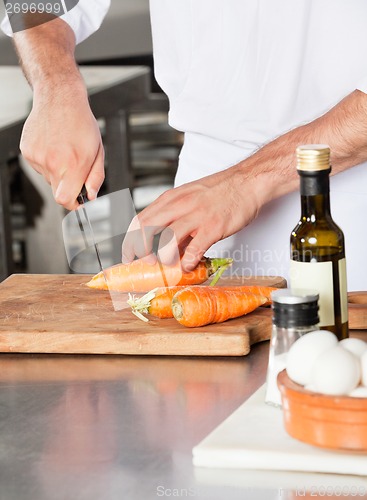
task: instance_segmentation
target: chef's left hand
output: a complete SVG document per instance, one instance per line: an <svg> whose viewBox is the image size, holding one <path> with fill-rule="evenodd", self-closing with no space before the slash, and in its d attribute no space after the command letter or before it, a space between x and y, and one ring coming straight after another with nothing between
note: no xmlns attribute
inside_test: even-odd
<svg viewBox="0 0 367 500"><path fill-rule="evenodd" d="M136 255L139 258L149 255L152 249L154 235L161 232L159 247L159 256L162 263L166 264L172 262L178 254L177 247L183 255L181 262L183 271L189 271L196 267L201 258L208 248L216 242L233 234L251 222L257 215L262 205L266 183L262 183L258 177L255 181L239 164L228 169L167 191L133 219L123 244L122 251L122 261L126 263L132 261Z"/></svg>

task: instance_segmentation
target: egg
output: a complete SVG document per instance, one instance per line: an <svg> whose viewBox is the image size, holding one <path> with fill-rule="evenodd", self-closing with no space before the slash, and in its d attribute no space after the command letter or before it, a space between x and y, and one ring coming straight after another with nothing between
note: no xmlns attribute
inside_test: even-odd
<svg viewBox="0 0 367 500"><path fill-rule="evenodd" d="M351 391L348 395L349 396L354 397L358 397L367 398L367 387L366 387L360 385Z"/></svg>
<svg viewBox="0 0 367 500"><path fill-rule="evenodd" d="M356 355L356 356L361 357L363 353L367 350L367 343L364 341L360 339L356 338L347 338L340 341L339 345L344 348Z"/></svg>
<svg viewBox="0 0 367 500"><path fill-rule="evenodd" d="M288 376L295 382L302 385L309 385L311 382L311 374L312 366L317 358L324 352L334 347L338 344L338 339L334 334L326 330L317 330L303 335L290 347L287 358L286 367Z"/></svg>
<svg viewBox="0 0 367 500"><path fill-rule="evenodd" d="M345 395L349 393L357 387L361 378L361 368L359 358L347 350L338 345L319 355L312 366L311 383L314 387L316 391L328 395Z"/></svg>
<svg viewBox="0 0 367 500"><path fill-rule="evenodd" d="M367 352L366 350L360 359L361 364L361 368L362 376L361 374L362 383L366 388L367 386Z"/></svg>

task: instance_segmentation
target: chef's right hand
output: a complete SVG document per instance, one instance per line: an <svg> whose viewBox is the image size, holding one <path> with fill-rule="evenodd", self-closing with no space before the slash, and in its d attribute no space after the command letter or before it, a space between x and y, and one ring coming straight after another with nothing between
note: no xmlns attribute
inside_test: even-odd
<svg viewBox="0 0 367 500"><path fill-rule="evenodd" d="M32 110L24 125L20 147L23 156L38 173L42 174L51 186L55 201L70 211L78 206L76 199L85 183L89 199L95 199L104 179L104 151L99 128L95 118L89 106L87 92L81 79L77 78L75 80L51 85L49 83L34 88L34 97Z"/></svg>

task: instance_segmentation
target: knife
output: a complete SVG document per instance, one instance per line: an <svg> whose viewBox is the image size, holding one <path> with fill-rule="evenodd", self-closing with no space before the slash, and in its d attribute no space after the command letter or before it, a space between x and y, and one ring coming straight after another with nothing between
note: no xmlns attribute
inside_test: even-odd
<svg viewBox="0 0 367 500"><path fill-rule="evenodd" d="M91 239L96 255L100 270L103 274L104 278L107 284L107 281L102 262L99 250L94 236L94 232L85 205L87 201L87 190L84 184L83 187L77 198L78 203L80 204L80 208L75 211L76 213L77 221L83 237L86 248L89 246L88 241L83 223L80 216L79 210L82 210L82 212L89 230Z"/></svg>

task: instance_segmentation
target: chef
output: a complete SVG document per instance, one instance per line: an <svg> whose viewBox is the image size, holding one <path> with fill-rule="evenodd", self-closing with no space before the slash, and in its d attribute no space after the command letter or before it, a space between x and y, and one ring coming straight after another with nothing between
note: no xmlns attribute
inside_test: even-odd
<svg viewBox="0 0 367 500"><path fill-rule="evenodd" d="M169 190L139 214L131 228L141 227L148 235L148 243L142 246L133 238L126 238L123 248L123 262L149 253L153 227L173 232L178 244L184 247L183 266L188 270L195 266L203 254L235 258L232 273L249 275L274 274L287 276L289 261L289 237L300 216L299 181L295 166L295 148L301 144L321 143L330 145L332 156L331 208L334 219L344 231L346 241L348 289L364 289L367 282L367 268L365 264L367 189L367 4L364 0L150 0L156 78L170 101L169 124L185 133L174 189ZM85 182L89 199L95 199L104 177L102 142L96 121L89 107L86 90L74 59L74 47L98 28L109 6L109 0L80 0L76 6L60 18L33 28L14 33L14 40L25 73L34 91L33 108L25 124L21 141L21 151L30 164L51 184L55 200L68 209L75 208L77 195ZM11 28L5 18L2 28L11 35Z"/></svg>

